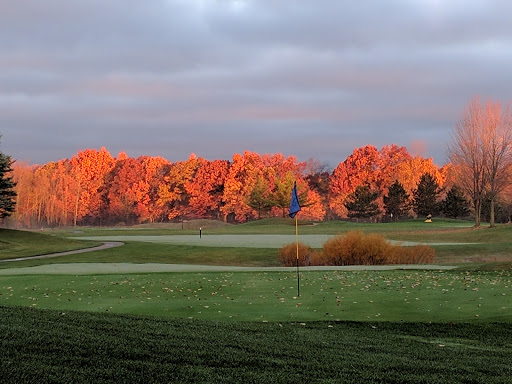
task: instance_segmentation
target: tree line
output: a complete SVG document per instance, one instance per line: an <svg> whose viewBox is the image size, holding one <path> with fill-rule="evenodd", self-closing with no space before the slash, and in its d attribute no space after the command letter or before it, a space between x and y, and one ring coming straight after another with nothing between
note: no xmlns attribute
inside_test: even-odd
<svg viewBox="0 0 512 384"><path fill-rule="evenodd" d="M133 224L206 218L234 222L243 222L264 217L286 217L293 182L297 182L302 209L300 218L315 220L337 219L354 217L371 218L393 212L395 219L415 214L413 207L403 203L399 211L392 211L392 203L384 198L393 198L394 186L397 182L407 195L412 194L423 175L427 174L442 187L448 184L450 166L439 168L429 159L410 156L405 147L387 146L379 150L370 145L357 149L331 173L326 169L326 165L312 159L300 163L292 156L287 158L281 154L260 154L252 152L234 155L231 161L206 159L192 155L187 160L172 163L162 158L145 156L132 158L123 153L114 158L105 148L99 150L89 149L81 151L71 158L36 166L17 164L13 165L12 178L16 185L16 210L10 221L18 227ZM377 209L372 215L350 208L350 202L362 185L372 191Z"/></svg>
<svg viewBox="0 0 512 384"><path fill-rule="evenodd" d="M471 204L471 212L478 226L483 215L493 226L495 221L509 221L512 213L512 116L509 108L492 101L484 103L476 97L470 103L455 127L449 150L450 162L439 168L431 158L411 155L404 146L388 145L379 150L370 144L357 149L330 172L327 165L314 159L299 163L294 156L286 157L281 154L260 154L248 151L233 155L232 160L208 160L193 154L186 160L172 163L163 158L144 156L132 158L123 153L114 158L105 148L81 150L71 158L40 165L14 163L10 157L0 152L0 218L16 227L132 224L206 218L235 223L267 217L286 216L293 184L297 183L302 209L300 215L302 219L323 220L351 218L373 220L395 220L399 218L443 214L449 217L460 217L468 214L467 199Z"/></svg>

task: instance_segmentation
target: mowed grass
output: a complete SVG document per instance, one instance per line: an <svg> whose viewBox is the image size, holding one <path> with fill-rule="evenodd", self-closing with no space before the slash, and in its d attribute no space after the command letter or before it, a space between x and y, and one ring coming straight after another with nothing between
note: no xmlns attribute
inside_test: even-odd
<svg viewBox="0 0 512 384"><path fill-rule="evenodd" d="M40 233L25 231L20 231L0 228L0 260L5 259L30 256L41 255L52 253L61 252L91 247L101 244L100 242L94 241L87 241L73 240L57 236L48 235L45 233Z"/></svg>
<svg viewBox="0 0 512 384"><path fill-rule="evenodd" d="M426 243L446 243L432 246L436 251L436 263L464 266L466 268L491 268L495 264L501 268L512 268L512 225L500 225L495 228L484 227L474 230L471 222L443 219L435 219L433 223L425 223L421 220L374 224L354 223L341 221L314 223L299 221L299 242L301 235L333 235L342 234L352 230L377 233L390 240ZM198 237L198 227L202 226L203 236L251 234L256 236L260 234L273 235L278 234L295 235L294 221L290 219L266 219L239 225L222 225L217 222L187 222L184 228L176 224L165 227L161 225L126 228L90 228L47 230L36 239L28 238L12 246L12 231L8 232L0 230L0 259L48 253L82 247L90 245L91 241L72 239L81 237L100 236L125 236L194 235ZM264 266L277 266L277 249L268 248L220 247L203 247L196 245L184 245L162 244L134 241L127 241L124 247L93 253L59 258L59 260L41 261L30 261L19 265L38 265L49 262L140 262ZM54 241L59 243L59 249L55 250L48 248ZM27 232L22 232L24 237L31 235ZM0 268L10 267L1 264ZM22 247L23 253L17 249Z"/></svg>
<svg viewBox="0 0 512 384"><path fill-rule="evenodd" d="M508 323L455 324L319 322L303 323L291 322L277 323L217 322L182 319L163 319L95 313L64 312L21 308L0 307L0 347L2 352L0 359L1 381L11 383L236 383L352 383L510 383L512 354L512 325Z"/></svg>
<svg viewBox="0 0 512 384"><path fill-rule="evenodd" d="M248 383L502 383L509 382L512 372L511 268L507 258L511 256L512 240L510 226L472 230L466 222L436 221L432 227L420 221L386 224L323 223L298 227L301 233L337 234L356 229L380 233L390 239L404 241L478 243L436 247L438 261L458 264L461 269L446 271L302 271L299 297L295 272L225 272L80 275L38 275L24 274L0 276L0 382L25 383L115 382ZM129 242L125 246L98 252L27 261L0 263L0 269L58 263L117 262L271 266L276 264L276 250L259 248L222 248ZM213 229L217 233L287 234L295 231L288 221L264 221L241 226ZM25 254L38 254L49 237L74 246L87 244L64 237L82 235L70 231L51 231L56 235L27 240ZM140 235L170 234L171 229L143 229L125 230ZM84 229L83 236L124 233L118 230ZM195 233L193 229L172 229L174 234ZM4 259L9 248L4 247L0 252Z"/></svg>
<svg viewBox="0 0 512 384"><path fill-rule="evenodd" d="M0 277L0 305L7 305L49 309L98 312L223 321L275 322L280 321L342 321L471 322L512 321L512 271L492 271L488 272L411 270L375 271L300 271L300 297L297 288L297 276L293 271L161 273L114 275L18 275Z"/></svg>

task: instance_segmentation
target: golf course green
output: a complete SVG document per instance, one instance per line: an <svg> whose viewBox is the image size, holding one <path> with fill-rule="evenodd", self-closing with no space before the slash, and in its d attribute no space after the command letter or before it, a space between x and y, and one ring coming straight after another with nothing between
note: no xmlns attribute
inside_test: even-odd
<svg viewBox="0 0 512 384"><path fill-rule="evenodd" d="M0 369L12 372L12 382L28 382L37 377L46 378L41 382L63 382L78 374L98 382L143 381L135 366L152 374L150 382L219 382L224 373L225 382L301 382L497 382L502 382L511 370L505 362L512 358L512 226L505 225L495 228L473 229L464 222L441 220L428 226L418 221L388 224L322 223L299 226L299 239L319 250L326 239L353 230L379 233L387 239L405 246L418 243L431 245L436 251L435 263L427 265L316 267L286 268L279 265L277 254L280 247L295 240L293 227L286 221L267 221L210 229L204 224L201 238L194 229L142 228L49 230L44 233L0 229L0 260L0 293L0 312L3 319L1 345L4 355L0 360ZM131 339L119 346L135 365L125 364L122 356L99 346L104 339L110 346L120 343L119 337ZM123 242L121 246L78 253L60 253L114 241ZM92 350L98 350L105 363L85 371L78 366L91 359ZM307 369L290 370L304 359L300 355L308 357ZM199 328L205 333L201 339L190 336L190 330ZM438 359L440 353L453 360L450 366ZM274 370L250 361L266 361ZM304 340L288 338L297 331ZM327 357L323 348L339 357ZM174 329L172 338L168 333L169 326ZM167 335L165 339L155 338L157 334ZM147 360L147 353L158 358Z"/></svg>

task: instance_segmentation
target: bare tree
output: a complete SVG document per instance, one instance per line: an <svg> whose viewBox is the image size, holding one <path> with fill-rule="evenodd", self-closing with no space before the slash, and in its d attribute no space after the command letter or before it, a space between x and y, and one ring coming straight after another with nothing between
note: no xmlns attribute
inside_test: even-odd
<svg viewBox="0 0 512 384"><path fill-rule="evenodd" d="M455 168L458 183L471 198L475 214L475 226L480 226L482 203L485 197L491 199L491 226L494 226L494 202L497 196L507 185L509 172L512 162L512 120L509 106L503 110L499 102L488 101L484 106L479 98L474 98L469 103L461 119L457 122L449 149L450 160Z"/></svg>
<svg viewBox="0 0 512 384"><path fill-rule="evenodd" d="M485 163L488 176L487 197L490 201L490 226L494 226L494 209L496 199L509 183L510 179L510 174L509 170L512 165L512 118L509 105L503 111L500 103L487 102L486 109L487 123L484 127L484 134L483 136L486 160Z"/></svg>

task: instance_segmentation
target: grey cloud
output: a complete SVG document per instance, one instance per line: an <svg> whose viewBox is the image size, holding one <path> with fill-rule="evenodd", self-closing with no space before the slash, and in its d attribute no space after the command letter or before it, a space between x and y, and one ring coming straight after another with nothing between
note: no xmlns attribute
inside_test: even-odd
<svg viewBox="0 0 512 384"><path fill-rule="evenodd" d="M123 150L130 155L160 155L172 161L186 159L191 151L202 157L230 159L233 153L251 150L263 153L281 152L304 159L314 156L335 166L356 147L369 144L379 147L393 143L407 146L414 141L425 141L428 154L441 163L446 160L444 144L469 99L476 94L508 102L510 95L507 76L512 60L512 29L508 28L512 3L497 1L336 1L212 0L92 1L46 0L0 1L0 127L2 150L18 158L40 163L75 154L78 149L107 147L114 155Z"/></svg>

